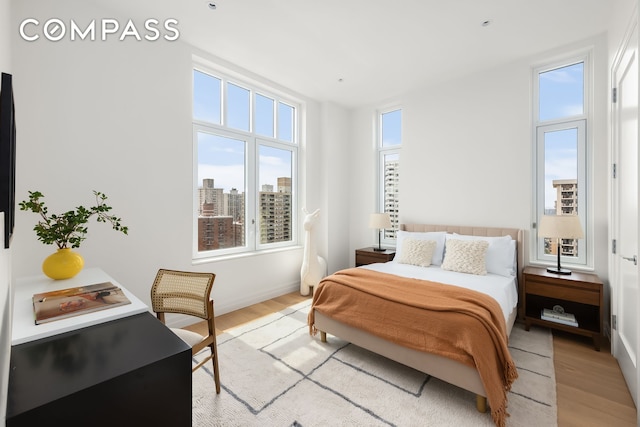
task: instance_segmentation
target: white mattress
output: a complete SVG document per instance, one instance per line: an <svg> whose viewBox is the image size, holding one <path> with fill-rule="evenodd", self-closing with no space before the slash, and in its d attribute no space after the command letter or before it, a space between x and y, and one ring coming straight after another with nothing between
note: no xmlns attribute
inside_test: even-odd
<svg viewBox="0 0 640 427"><path fill-rule="evenodd" d="M518 298L516 277L511 276L507 277L494 274L488 274L484 276L461 273L443 270L438 266L422 267L392 262L365 265L358 267L404 277L412 278L454 285L484 293L494 298L499 303L506 321L508 324L510 316L517 304Z"/></svg>

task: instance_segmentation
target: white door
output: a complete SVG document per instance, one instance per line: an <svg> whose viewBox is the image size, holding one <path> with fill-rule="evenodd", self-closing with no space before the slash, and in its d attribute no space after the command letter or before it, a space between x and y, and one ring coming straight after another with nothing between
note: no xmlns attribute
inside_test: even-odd
<svg viewBox="0 0 640 427"><path fill-rule="evenodd" d="M612 232L615 245L611 260L612 296L612 313L617 324L612 329L612 351L619 363L633 399L637 407L639 374L638 367L638 318L637 311L639 304L638 279L638 117L638 37L637 20L634 19L633 27L618 53L612 69L613 81L617 99L612 103L612 122L614 174L612 189Z"/></svg>

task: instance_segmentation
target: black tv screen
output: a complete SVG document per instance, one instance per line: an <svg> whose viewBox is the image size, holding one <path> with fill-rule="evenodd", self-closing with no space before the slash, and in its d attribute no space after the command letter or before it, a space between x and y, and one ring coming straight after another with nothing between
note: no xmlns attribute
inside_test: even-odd
<svg viewBox="0 0 640 427"><path fill-rule="evenodd" d="M0 96L0 211L4 212L4 247L9 248L14 227L15 221L15 178L16 144L15 111L12 84L12 74L2 73L1 77Z"/></svg>

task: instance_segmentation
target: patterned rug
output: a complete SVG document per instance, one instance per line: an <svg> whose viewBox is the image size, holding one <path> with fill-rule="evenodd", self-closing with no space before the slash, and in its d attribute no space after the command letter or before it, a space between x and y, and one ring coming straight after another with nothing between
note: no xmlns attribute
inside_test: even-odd
<svg viewBox="0 0 640 427"><path fill-rule="evenodd" d="M306 321L310 301L305 301L281 312L270 315L232 330L218 337L218 345L222 391L216 396L210 362L193 374L193 426L282 426L493 426L490 414L476 412L475 395L329 335L327 343L322 343L318 336L310 337ZM557 426L556 390L551 333L535 327L527 333L520 324L516 324L510 338L510 351L520 374L508 396L509 426Z"/></svg>

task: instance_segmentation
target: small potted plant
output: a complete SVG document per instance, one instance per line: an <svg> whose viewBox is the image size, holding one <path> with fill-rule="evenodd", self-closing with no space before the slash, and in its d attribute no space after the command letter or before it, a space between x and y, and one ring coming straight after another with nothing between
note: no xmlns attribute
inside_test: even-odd
<svg viewBox="0 0 640 427"><path fill-rule="evenodd" d="M93 190L96 200L95 205L88 208L81 206L58 215L49 213L47 208L42 200L44 196L38 191L29 191L29 199L19 203L20 210L33 212L39 214L42 219L33 227L38 239L45 244L55 244L58 248L56 252L45 259L42 267L44 274L53 279L66 279L75 276L84 267L84 261L81 255L71 250L73 248L78 248L86 238L87 229L86 225L91 217L96 216L97 222L110 223L113 229L128 234L128 227L121 225L121 218L109 214L112 208L106 204L107 196L103 193Z"/></svg>

